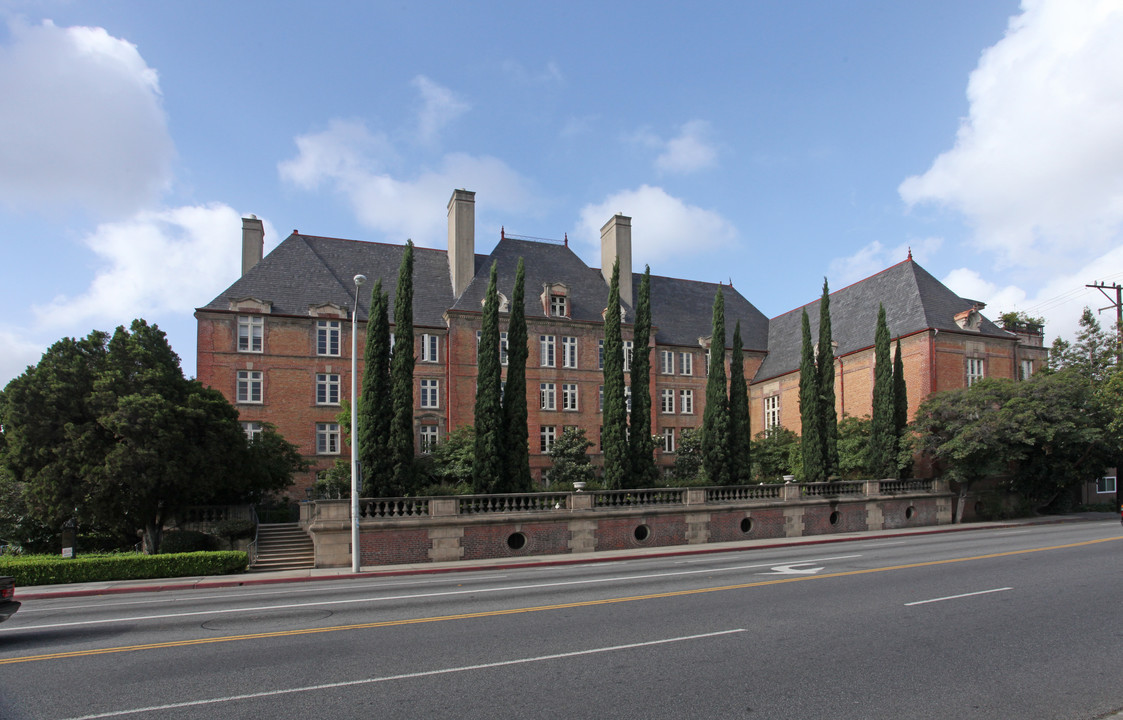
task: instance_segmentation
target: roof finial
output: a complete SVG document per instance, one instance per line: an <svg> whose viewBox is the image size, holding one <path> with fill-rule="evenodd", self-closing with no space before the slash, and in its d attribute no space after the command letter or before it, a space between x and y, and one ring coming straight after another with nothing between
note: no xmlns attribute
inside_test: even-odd
<svg viewBox="0 0 1123 720"><path fill-rule="evenodd" d="M565 247L568 247L568 236L567 231L564 235L564 243Z"/></svg>
<svg viewBox="0 0 1123 720"><path fill-rule="evenodd" d="M911 250L911 246L909 246L908 251L907 261L911 262L913 259Z"/></svg>
<svg viewBox="0 0 1123 720"><path fill-rule="evenodd" d="M505 227L503 226L501 226L501 240L505 239Z"/></svg>

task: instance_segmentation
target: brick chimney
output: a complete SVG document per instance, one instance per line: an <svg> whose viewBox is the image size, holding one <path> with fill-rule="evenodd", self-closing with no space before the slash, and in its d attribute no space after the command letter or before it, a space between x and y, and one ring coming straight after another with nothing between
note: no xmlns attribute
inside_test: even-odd
<svg viewBox="0 0 1123 720"><path fill-rule="evenodd" d="M631 218L618 213L601 228L601 265L602 275L607 283L611 283L611 275L614 262L619 258L619 294L622 303L633 305L631 235Z"/></svg>
<svg viewBox="0 0 1123 720"><path fill-rule="evenodd" d="M262 221L253 214L243 219L242 236L242 271L243 276L263 258L264 229Z"/></svg>
<svg viewBox="0 0 1123 720"><path fill-rule="evenodd" d="M475 276L474 229L474 200L475 192L461 189L454 191L448 205L448 258L451 283L454 297L459 298Z"/></svg>

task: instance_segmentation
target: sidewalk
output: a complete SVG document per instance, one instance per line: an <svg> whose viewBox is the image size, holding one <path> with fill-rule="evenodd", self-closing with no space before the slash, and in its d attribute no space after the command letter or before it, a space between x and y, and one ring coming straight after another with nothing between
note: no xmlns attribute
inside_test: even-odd
<svg viewBox="0 0 1123 720"><path fill-rule="evenodd" d="M1119 516L1114 513L1081 513L1077 514L999 521L787 538L774 538L721 543L640 548L589 553L497 558L467 561L373 566L363 567L360 573L353 573L350 567L263 572L250 571L240 575L202 576L35 586L16 590L16 601L174 590L238 587L256 585L346 579L585 564L623 560L709 554L754 549L817 545L862 540L971 531L977 530L1073 522L1106 521L1119 522Z"/></svg>

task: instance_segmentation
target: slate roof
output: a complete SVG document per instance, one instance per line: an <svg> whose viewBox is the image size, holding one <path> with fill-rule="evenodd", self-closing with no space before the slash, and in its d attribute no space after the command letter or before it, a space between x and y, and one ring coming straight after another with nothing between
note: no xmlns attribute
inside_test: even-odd
<svg viewBox="0 0 1123 720"><path fill-rule="evenodd" d="M718 284L670 278L652 275L651 282L652 322L656 327L656 340L658 344L671 345L698 346L700 337L709 337L712 329L713 304L718 288L722 290L725 307L726 347L731 347L736 322L740 320L742 343L745 350L766 351L768 336L768 318L732 287ZM643 274L634 274L633 288L637 292Z"/></svg>
<svg viewBox="0 0 1123 720"><path fill-rule="evenodd" d="M354 285L353 278L358 273L369 278L360 291L359 319L365 321L373 284L381 278L383 289L389 293L391 305L391 321L400 265L405 246L294 234L288 237L243 276L202 309L229 310L231 300L253 297L272 303L272 314L307 316L311 305L333 303L349 309L353 306ZM413 305L414 325L422 327L444 327L443 314L453 301L446 251L414 247L414 288ZM477 267L482 256L477 255Z"/></svg>
<svg viewBox="0 0 1123 720"><path fill-rule="evenodd" d="M930 329L972 333L984 337L1011 339L1015 337L983 316L978 332L964 331L955 322L954 315L972 307L975 302L958 296L910 258L868 278L830 294L830 310L833 338L838 344L834 355L840 356L873 346L879 304L884 304L890 335L894 338ZM804 309L808 312L813 343L818 337L820 299L772 319L768 323L768 355L752 381L758 382L799 370L802 346L801 317Z"/></svg>

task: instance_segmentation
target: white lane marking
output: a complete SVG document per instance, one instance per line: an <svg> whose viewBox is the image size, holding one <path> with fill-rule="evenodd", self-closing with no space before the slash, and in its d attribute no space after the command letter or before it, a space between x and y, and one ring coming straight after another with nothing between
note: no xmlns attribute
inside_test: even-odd
<svg viewBox="0 0 1123 720"><path fill-rule="evenodd" d="M725 568L716 568L638 575L588 579L488 588L474 588L461 590L346 599L247 607L172 613L47 624L10 626L0 627L0 633L55 628L181 618L190 617L296 609L326 606L389 601L541 589L547 588L670 577L772 567L773 562ZM814 559L806 562L811 563L861 557L861 554Z"/></svg>
<svg viewBox="0 0 1123 720"><path fill-rule="evenodd" d="M958 599L999 592L1013 590L1012 586L994 589L956 595L936 598L920 601L905 603L905 606L913 606L920 605L948 600Z"/></svg>
<svg viewBox="0 0 1123 720"><path fill-rule="evenodd" d="M378 677L238 695L114 711L77 717L68 720L96 720L127 715L161 711L299 693L336 689L406 679L411 679L554 660L648 647L672 643L704 639L745 632L747 629L740 628L701 634L604 647L511 660Z"/></svg>
<svg viewBox="0 0 1123 720"><path fill-rule="evenodd" d="M800 562L783 565L779 565L771 567L771 571L766 573L756 573L759 575L811 575L823 570L823 567L807 568L797 568L797 566L813 564L808 562Z"/></svg>
<svg viewBox="0 0 1123 720"><path fill-rule="evenodd" d="M903 545L908 543L905 541L896 541L894 542L875 543L867 544L863 544L863 549L868 549L885 547L899 545Z"/></svg>
<svg viewBox="0 0 1123 720"><path fill-rule="evenodd" d="M326 588L322 587L285 590L231 593L227 594L199 595L183 595L169 598L165 600L148 598L144 600L126 601L110 601L93 604L85 604L39 608L21 608L20 615L75 609L88 610L122 606L151 604L150 605L181 603L185 601L220 599L228 599L242 597L257 597L275 595L283 595L287 596L317 592L325 592ZM438 584L436 579L426 581L408 581L385 583L372 583L333 585L329 589L353 590L368 588L383 588ZM491 575L470 578L474 580L483 580L506 579L509 575ZM459 587L465 583L456 583Z"/></svg>

